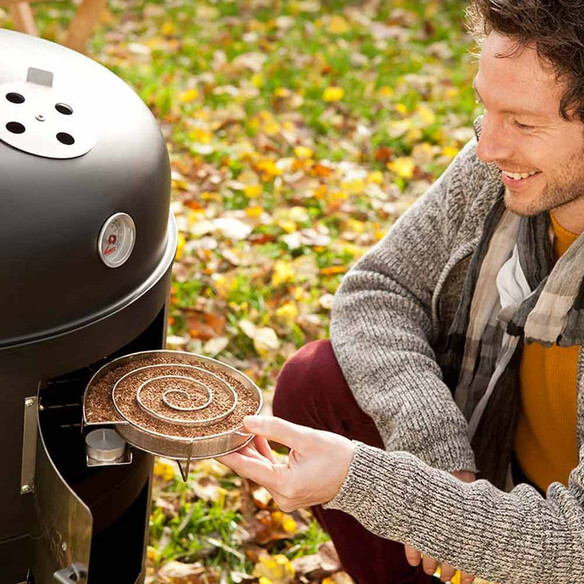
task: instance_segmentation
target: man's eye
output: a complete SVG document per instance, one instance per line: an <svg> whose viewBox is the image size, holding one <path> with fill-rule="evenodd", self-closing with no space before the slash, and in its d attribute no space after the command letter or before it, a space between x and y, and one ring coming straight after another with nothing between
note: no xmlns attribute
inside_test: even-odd
<svg viewBox="0 0 584 584"><path fill-rule="evenodd" d="M517 128L521 130L526 131L532 130L535 128L532 126L523 124L515 120L514 123Z"/></svg>

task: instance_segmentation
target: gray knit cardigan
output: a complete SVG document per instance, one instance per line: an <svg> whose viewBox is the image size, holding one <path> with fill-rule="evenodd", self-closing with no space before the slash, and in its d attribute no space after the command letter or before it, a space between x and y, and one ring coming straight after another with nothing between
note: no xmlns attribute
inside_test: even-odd
<svg viewBox="0 0 584 584"><path fill-rule="evenodd" d="M584 584L584 465L580 449L580 464L571 474L568 488L557 482L550 486L545 499L529 485L509 486L510 493L499 490L483 479L466 485L448 473L459 470L476 471L474 456L467 435L467 423L442 380L438 348L451 323L460 295L470 258L480 239L483 222L501 187L500 177L476 157L476 139L465 147L437 182L398 220L387 235L355 264L345 277L334 299L330 329L332 346L348 384L362 410L372 417L384 441L385 451L356 441L355 455L339 493L323 507L346 511L376 535L411 545L423 553L492 582L503 584ZM578 374L578 447L584 438L584 351L580 351Z"/></svg>

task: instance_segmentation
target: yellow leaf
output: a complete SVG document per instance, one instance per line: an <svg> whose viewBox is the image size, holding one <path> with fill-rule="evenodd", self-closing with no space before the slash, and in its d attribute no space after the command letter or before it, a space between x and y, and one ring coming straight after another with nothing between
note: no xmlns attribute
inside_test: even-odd
<svg viewBox="0 0 584 584"><path fill-rule="evenodd" d="M453 99L458 97L459 93L459 91L457 87L451 87L447 89L446 94L446 98L449 99Z"/></svg>
<svg viewBox="0 0 584 584"><path fill-rule="evenodd" d="M423 137L423 134L420 128L416 127L411 127L408 131L404 137L404 141L408 144L413 144L420 141Z"/></svg>
<svg viewBox="0 0 584 584"><path fill-rule="evenodd" d="M214 278L213 284L217 294L219 298L223 299L227 298L232 286L232 279L225 276L225 275L219 274Z"/></svg>
<svg viewBox="0 0 584 584"><path fill-rule="evenodd" d="M349 31L349 26L346 20L342 17L338 15L333 15L330 20L328 28L329 32L333 34L344 34Z"/></svg>
<svg viewBox="0 0 584 584"><path fill-rule="evenodd" d="M297 231L298 227L296 223L292 220L286 219L282 219L277 222L278 226L282 228L286 233L293 233Z"/></svg>
<svg viewBox="0 0 584 584"><path fill-rule="evenodd" d="M387 86L383 86L379 88L378 92L381 97L393 97L394 93L394 91L391 87Z"/></svg>
<svg viewBox="0 0 584 584"><path fill-rule="evenodd" d="M408 108L403 103L399 103L395 105L395 108L400 114L405 115L408 113Z"/></svg>
<svg viewBox="0 0 584 584"><path fill-rule="evenodd" d="M259 88L260 88L264 85L265 81L261 73L255 73L251 78L251 83L254 87Z"/></svg>
<svg viewBox="0 0 584 584"><path fill-rule="evenodd" d="M244 193L247 197L252 198L258 197L262 192L262 186L260 185L246 185L244 188Z"/></svg>
<svg viewBox="0 0 584 584"><path fill-rule="evenodd" d="M446 146L448 147L444 147L442 151L442 155L452 158L456 157L459 151L459 149L454 147Z"/></svg>
<svg viewBox="0 0 584 584"><path fill-rule="evenodd" d="M249 122L250 127L256 130L261 129L262 132L269 136L274 136L281 130L281 126L270 111L266 110L262 110L253 118Z"/></svg>
<svg viewBox="0 0 584 584"><path fill-rule="evenodd" d="M293 93L287 88L281 87L274 89L274 95L277 97L282 98L286 98L290 97Z"/></svg>
<svg viewBox="0 0 584 584"><path fill-rule="evenodd" d="M344 266L328 266L330 267L325 267L320 269L320 273L324 275L330 275L341 274L345 272L347 268Z"/></svg>
<svg viewBox="0 0 584 584"><path fill-rule="evenodd" d="M295 571L291 563L287 557L282 554L274 556L265 555L260 557L253 570L253 576L260 579L260 584L267 584L271 582L273 584L288 584L294 577Z"/></svg>
<svg viewBox="0 0 584 584"><path fill-rule="evenodd" d="M203 209L193 209L189 212L188 217L188 221L192 223L196 223L205 219L205 210Z"/></svg>
<svg viewBox="0 0 584 584"><path fill-rule="evenodd" d="M400 157L392 161L387 163L388 170L389 169L400 177L408 179L412 177L415 166L412 157Z"/></svg>
<svg viewBox="0 0 584 584"><path fill-rule="evenodd" d="M265 159L257 163L257 168L270 178L282 175L283 171L279 168L277 166L273 160L269 159Z"/></svg>
<svg viewBox="0 0 584 584"><path fill-rule="evenodd" d="M277 317L289 323L294 323L297 317L299 312L296 303L289 301L284 304L277 309L275 313Z"/></svg>
<svg viewBox="0 0 584 584"><path fill-rule="evenodd" d="M180 94L180 101L184 103L193 101L197 99L199 95L199 94L198 90L193 88L194 89L187 90Z"/></svg>
<svg viewBox="0 0 584 584"><path fill-rule="evenodd" d="M427 126L434 124L436 121L436 116L433 110L424 105L418 105L417 112L423 123Z"/></svg>
<svg viewBox="0 0 584 584"><path fill-rule="evenodd" d="M365 188L365 184L364 180L360 179L357 179L349 181L343 182L341 185L342 189L349 194L356 194L354 195L362 194Z"/></svg>
<svg viewBox="0 0 584 584"><path fill-rule="evenodd" d="M154 475L163 478L163 480L168 481L172 480L175 475L175 470L172 464L161 459L157 459L154 466Z"/></svg>
<svg viewBox="0 0 584 584"><path fill-rule="evenodd" d="M295 276L295 272L289 262L279 260L274 263L272 279L271 282L272 286L276 287L284 283L292 280Z"/></svg>
<svg viewBox="0 0 584 584"><path fill-rule="evenodd" d="M169 36L173 34L175 30L175 29L174 25L172 21L168 21L163 24L161 28L161 32L165 35Z"/></svg>
<svg viewBox="0 0 584 584"><path fill-rule="evenodd" d="M264 209L260 206L250 206L245 209L246 216L250 217L251 218L259 218L262 214Z"/></svg>
<svg viewBox="0 0 584 584"><path fill-rule="evenodd" d="M367 178L368 182L376 184L382 184L384 179L383 174L382 172L377 170L378 171L373 171L369 174Z"/></svg>
<svg viewBox="0 0 584 584"><path fill-rule="evenodd" d="M298 146L294 148L294 154L298 159L303 160L311 159L312 158L314 154L313 150L307 147L302 146Z"/></svg>
<svg viewBox="0 0 584 584"><path fill-rule="evenodd" d="M175 261L179 261L181 259L184 246L186 242L186 240L184 236L181 232L179 232L178 236L177 251L176 249Z"/></svg>
<svg viewBox="0 0 584 584"><path fill-rule="evenodd" d="M219 202L223 201L222 200L222 196L215 192L205 191L203 191L200 196L204 200L213 200Z"/></svg>
<svg viewBox="0 0 584 584"><path fill-rule="evenodd" d="M325 102L333 102L341 100L344 96L344 89L340 87L334 86L326 88L324 92L322 97Z"/></svg>
<svg viewBox="0 0 584 584"><path fill-rule="evenodd" d="M293 517L286 513L279 511L274 511L272 514L272 520L275 524L279 526L288 533L292 534L296 533L297 529L297 524Z"/></svg>
<svg viewBox="0 0 584 584"><path fill-rule="evenodd" d="M153 547L148 545L147 550L147 557L150 562L155 562L158 558L158 554L157 550Z"/></svg>
<svg viewBox="0 0 584 584"><path fill-rule="evenodd" d="M199 143L209 143L212 137L212 133L205 129L201 128L194 128L189 134L193 141Z"/></svg>
<svg viewBox="0 0 584 584"><path fill-rule="evenodd" d="M347 226L349 230L355 233L360 234L365 232L365 223L356 219L348 217L347 222Z"/></svg>

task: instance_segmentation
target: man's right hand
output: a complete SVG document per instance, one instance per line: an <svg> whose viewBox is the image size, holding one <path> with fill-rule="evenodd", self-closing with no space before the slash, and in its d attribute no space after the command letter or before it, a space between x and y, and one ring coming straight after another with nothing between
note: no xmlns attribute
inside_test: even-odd
<svg viewBox="0 0 584 584"><path fill-rule="evenodd" d="M423 558L421 552L410 546L405 545L405 549L406 559L411 566L416 567L422 562L424 572L429 575L433 575L436 571L438 566L438 562L432 558L425 556ZM454 576L456 572L455 568L446 564L441 565L440 577L443 582L449 582ZM451 472L453 476L464 482L473 482L477 479L473 472L466 471ZM472 584L475 579L473 575L465 572L461 572L461 584Z"/></svg>

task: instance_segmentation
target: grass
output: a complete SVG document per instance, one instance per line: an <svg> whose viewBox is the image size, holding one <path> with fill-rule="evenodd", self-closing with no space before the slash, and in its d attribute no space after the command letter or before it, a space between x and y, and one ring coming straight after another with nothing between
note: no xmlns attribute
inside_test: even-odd
<svg viewBox="0 0 584 584"><path fill-rule="evenodd" d="M467 53L472 44L463 31L462 2L455 0L345 2L338 0L110 0L108 14L90 44L90 55L128 82L154 112L167 139L173 170L173 209L180 225L181 241L175 267L169 325L170 347L211 355L237 367L257 382L269 404L279 370L288 357L308 341L328 337L331 298L347 269L386 233L396 219L444 169L472 134L471 121L479 113L470 83L476 65ZM316 552L327 537L307 512L288 518L270 501L260 505L253 497L253 486L204 462L198 465L185 484L168 463L159 461L151 522L150 581L155 583L168 562L202 562L207 581L239 581L254 574L259 548L289 560ZM60 40L74 10L70 2L50 2L34 5L40 30L45 39ZM273 329L279 345L268 349L239 325L243 321ZM242 528L261 525L275 538L260 544L257 533L244 537ZM249 233L241 239L218 225L225 217ZM11 27L6 11L0 13L0 26ZM284 584L285 577L274 576L273 582ZM197 319L213 326L201 328Z"/></svg>

